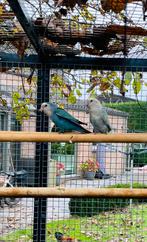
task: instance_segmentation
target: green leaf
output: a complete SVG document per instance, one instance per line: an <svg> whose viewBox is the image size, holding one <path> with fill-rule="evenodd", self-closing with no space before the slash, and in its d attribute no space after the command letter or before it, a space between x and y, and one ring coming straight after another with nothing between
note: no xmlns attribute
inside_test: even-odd
<svg viewBox="0 0 147 242"><path fill-rule="evenodd" d="M76 16L72 16L72 20L74 21L78 21L79 19L79 15L74 15Z"/></svg>
<svg viewBox="0 0 147 242"><path fill-rule="evenodd" d="M114 77L118 76L117 75L117 72L113 71L112 73L111 71L111 75Z"/></svg>
<svg viewBox="0 0 147 242"><path fill-rule="evenodd" d="M75 104L77 99L75 98L77 97L72 94L70 94L68 98L68 102L72 103L70 104Z"/></svg>
<svg viewBox="0 0 147 242"><path fill-rule="evenodd" d="M90 97L92 97L96 98L96 90L94 88L90 93Z"/></svg>
<svg viewBox="0 0 147 242"><path fill-rule="evenodd" d="M132 80L132 73L130 72L126 72L124 76L125 81L125 85L130 85L130 84Z"/></svg>
<svg viewBox="0 0 147 242"><path fill-rule="evenodd" d="M14 92L13 91L12 96L14 99L19 99L21 97L20 93L16 92Z"/></svg>
<svg viewBox="0 0 147 242"><path fill-rule="evenodd" d="M34 90L30 89L26 91L26 95L30 95L33 91Z"/></svg>
<svg viewBox="0 0 147 242"><path fill-rule="evenodd" d="M134 74L134 80L139 81L140 81L142 77L142 73L137 72L135 73Z"/></svg>
<svg viewBox="0 0 147 242"><path fill-rule="evenodd" d="M143 40L143 44L146 48L147 46L147 38L146 36Z"/></svg>
<svg viewBox="0 0 147 242"><path fill-rule="evenodd" d="M107 83L108 82L108 78L101 78L101 82L103 82Z"/></svg>
<svg viewBox="0 0 147 242"><path fill-rule="evenodd" d="M52 84L61 84L62 82L62 77L60 75L56 74L52 74L51 76Z"/></svg>
<svg viewBox="0 0 147 242"><path fill-rule="evenodd" d="M121 87L121 82L120 78L116 78L113 82L114 85L119 88Z"/></svg>
<svg viewBox="0 0 147 242"><path fill-rule="evenodd" d="M83 78L81 78L81 80L82 84L86 84L87 83L87 79Z"/></svg>
<svg viewBox="0 0 147 242"><path fill-rule="evenodd" d="M76 93L78 96L82 96L82 94L79 89L76 89Z"/></svg>
<svg viewBox="0 0 147 242"><path fill-rule="evenodd" d="M130 83L131 81L127 79L123 80L125 81L125 85L128 85L126 86L130 85Z"/></svg>
<svg viewBox="0 0 147 242"><path fill-rule="evenodd" d="M98 73L97 70L92 70L91 72L91 76L97 76Z"/></svg>
<svg viewBox="0 0 147 242"><path fill-rule="evenodd" d="M133 89L135 94L138 94L140 92L142 85L141 81L139 80L135 80L135 78L132 84Z"/></svg>
<svg viewBox="0 0 147 242"><path fill-rule="evenodd" d="M26 104L30 104L30 99L28 98L26 98L25 101Z"/></svg>
<svg viewBox="0 0 147 242"><path fill-rule="evenodd" d="M93 21L95 19L95 15L94 17L93 14L91 12L90 13L86 7L81 11L81 14L80 14L83 18L84 16L84 19L91 21Z"/></svg>

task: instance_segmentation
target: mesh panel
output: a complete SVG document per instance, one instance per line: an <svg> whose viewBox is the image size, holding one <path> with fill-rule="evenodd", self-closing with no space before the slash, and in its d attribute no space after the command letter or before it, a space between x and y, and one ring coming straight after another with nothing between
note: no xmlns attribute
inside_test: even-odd
<svg viewBox="0 0 147 242"><path fill-rule="evenodd" d="M93 132L93 126L87 108L87 100L91 97L95 97L101 102L107 113L113 133L146 133L147 125L146 120L147 86L146 37L147 33L146 24L146 2L130 0L89 1L77 0L70 1L60 0L45 1L36 0L14 1L10 0L6 1L2 0L0 4L0 54L1 58L0 65L0 131L18 131L59 132L70 131L67 114L63 108L74 117L73 124L78 123L78 131L87 132ZM54 187L58 189L69 188L147 188L146 166L147 162L147 150L146 143L72 143L56 142L52 143L42 142L0 142L0 187ZM147 211L147 199L97 198L84 197L78 198L24 198L0 197L0 241L27 241L42 242L81 241L85 242L103 241L107 242L128 241L137 242L147 241L146 223ZM55 119L40 112L41 104L49 102L61 108L58 112L59 119L64 120L58 127L54 127Z"/></svg>
<svg viewBox="0 0 147 242"><path fill-rule="evenodd" d="M1 143L1 171L9 172L13 172L17 171L17 186L25 186L30 187L39 186L77 188L93 187L98 188L108 187L137 188L146 188L146 144L98 143L54 143L14 142L8 143ZM133 199L77 198L51 198L47 199L43 198L26 198L6 200L1 197L1 220L0 238L5 241L43 241L46 237L46 241L56 241L61 235L62 239L57 241L65 241L69 238L78 239L82 241L118 241L122 240L135 241L146 241L146 199L140 200ZM90 88L91 84L88 80L94 75L94 71L92 67L88 70L77 70L59 69L51 68L50 70L40 64L30 68L25 65L14 64L15 67L11 68L6 72L1 72L1 112L0 116L1 120L1 130L32 131L40 131L51 132L53 124L46 115L38 111L42 102L51 102L56 104L63 108L76 118L87 124L83 127L90 131L94 130L89 120L89 114L86 113L86 104L90 94L86 91ZM99 89L100 85L96 87L95 91L100 101L106 108L112 129L112 133L142 132L146 132L146 84L146 75L143 71L138 73L142 74L143 86L138 94L134 94L133 73L131 83L127 86L128 90L125 97L121 96L118 89L115 85L109 92L102 94ZM89 159L96 160L99 164L95 178L90 180L80 168L82 163ZM65 96L69 92L68 85L70 85L73 91L75 101ZM63 79L66 86L61 88L59 83ZM121 80L122 74L121 70L116 72L118 76ZM15 186L14 178L9 182ZM80 90L80 96L77 90L78 89ZM107 71L103 71L104 76ZM5 174L1 174L3 179Z"/></svg>

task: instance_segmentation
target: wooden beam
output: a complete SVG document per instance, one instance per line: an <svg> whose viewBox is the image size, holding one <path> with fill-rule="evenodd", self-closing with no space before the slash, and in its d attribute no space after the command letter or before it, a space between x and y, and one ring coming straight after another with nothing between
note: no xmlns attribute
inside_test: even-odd
<svg viewBox="0 0 147 242"><path fill-rule="evenodd" d="M20 3L19 0L8 0L8 2L12 10L16 16L18 20L28 37L31 43L36 51L39 55L40 57L44 57L45 53L43 48L39 37L36 33L32 25L30 17L28 17L26 16L27 10L24 5L22 0L20 5Z"/></svg>
<svg viewBox="0 0 147 242"><path fill-rule="evenodd" d="M127 58L128 59L120 58L115 58L83 57L71 57L61 56L51 57L50 55L46 61L46 68L59 68L76 69L85 70L83 69L92 70L90 69L105 70L120 71L125 69L127 71L136 72L138 71L143 72L147 72L147 59L143 59ZM31 67L41 67L41 64L39 59L37 55L32 55L24 56L23 60L18 56L19 55L2 52L0 52L0 61L1 61L0 65L4 67Z"/></svg>
<svg viewBox="0 0 147 242"><path fill-rule="evenodd" d="M62 133L34 132L30 132L10 131L0 131L0 142L68 142L73 143L78 142L85 143L104 143L102 142L109 143L147 143L147 133L124 133L104 134L95 134L93 133L89 134L69 133L60 134Z"/></svg>
<svg viewBox="0 0 147 242"><path fill-rule="evenodd" d="M62 198L68 197L66 198L73 197L85 197L110 198L114 197L129 198L147 198L147 189L139 189L119 188L67 188L61 187L43 188L45 187L31 188L24 187L18 188L2 188L4 187L0 188L0 197L41 197L60 198L64 197Z"/></svg>

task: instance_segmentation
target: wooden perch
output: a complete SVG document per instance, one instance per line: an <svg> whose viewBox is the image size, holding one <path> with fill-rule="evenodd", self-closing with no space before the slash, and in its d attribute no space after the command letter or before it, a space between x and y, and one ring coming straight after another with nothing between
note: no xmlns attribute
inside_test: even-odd
<svg viewBox="0 0 147 242"><path fill-rule="evenodd" d="M70 188L58 187L46 188L42 187L34 188L28 188L24 187L18 188L0 188L0 197L40 197L55 198L60 197L58 198L81 197L87 197L108 198L117 197L124 198L147 198L147 189L139 189L119 188Z"/></svg>
<svg viewBox="0 0 147 242"><path fill-rule="evenodd" d="M101 142L110 143L147 143L147 133L124 133L104 134L96 134L92 133L88 134L70 133L58 134L60 133L36 132L30 132L10 131L0 131L0 142L80 142L85 143L83 142L90 143L94 143L92 142L99 143L103 143Z"/></svg>

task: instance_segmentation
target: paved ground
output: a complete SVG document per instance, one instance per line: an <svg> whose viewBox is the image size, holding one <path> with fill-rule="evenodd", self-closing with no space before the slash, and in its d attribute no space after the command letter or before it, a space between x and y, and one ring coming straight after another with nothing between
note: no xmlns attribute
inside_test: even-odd
<svg viewBox="0 0 147 242"><path fill-rule="evenodd" d="M0 208L0 235L3 235L11 231L13 231L17 229L22 229L26 228L31 225L32 225L33 219L33 199L29 198L30 199L23 198L25 199L21 199L20 203L15 206L16 207L10 208L6 206L4 208ZM110 179L105 180L101 180L95 179L94 181L90 181L81 179L77 180L72 180L68 181L64 184L61 186L70 187L103 187L119 183L130 183L132 179L134 183L135 182L138 182L147 184L147 171L139 171L138 169L134 169L133 171L133 175L130 174L130 172L126 172L126 174L121 176L113 177ZM55 220L67 218L70 216L69 213L68 205L69 199L65 198L67 199L48 199L48 203L47 220Z"/></svg>

